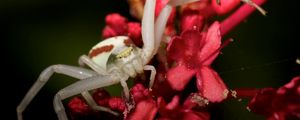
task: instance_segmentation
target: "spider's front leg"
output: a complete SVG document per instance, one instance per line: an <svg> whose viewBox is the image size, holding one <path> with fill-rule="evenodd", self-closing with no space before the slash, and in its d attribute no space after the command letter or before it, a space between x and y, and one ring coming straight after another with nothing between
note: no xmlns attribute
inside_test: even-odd
<svg viewBox="0 0 300 120"><path fill-rule="evenodd" d="M81 67L84 67L86 65L88 66L94 70L99 74L103 75L107 75L108 73L102 68L93 61L86 55L81 55L78 61L78 62ZM81 93L81 94L86 101L89 106L94 110L99 111L104 111L112 114L117 116L118 114L118 113L113 111L110 109L106 107L99 106L92 97L89 92L86 91L86 92Z"/></svg>
<svg viewBox="0 0 300 120"><path fill-rule="evenodd" d="M150 65L146 65L145 67L144 65L144 70L150 70L151 71L150 78L149 86L149 90L152 91L152 87L154 83L155 79L156 71L155 67Z"/></svg>
<svg viewBox="0 0 300 120"><path fill-rule="evenodd" d="M108 86L115 84L116 84L121 81L120 80L116 75L98 75L88 78L84 79L73 84L61 90L55 95L53 103L55 111L56 112L59 119L60 120L67 120L67 116L65 112L64 107L61 101L72 96L82 93L83 96L90 97L91 99L91 96L88 96L90 95L84 92L87 91ZM108 110L110 110L111 109L106 109ZM100 107L102 106L97 106ZM107 108L103 108L105 109Z"/></svg>
<svg viewBox="0 0 300 120"><path fill-rule="evenodd" d="M17 107L17 112L18 120L22 120L22 113L26 108L32 100L40 90L47 82L51 76L55 73L58 73L66 75L79 79L85 79L85 78L97 75L97 73L93 71L86 69L83 68L66 65L52 65L44 70L40 75L38 79L30 89L25 96L21 102Z"/></svg>

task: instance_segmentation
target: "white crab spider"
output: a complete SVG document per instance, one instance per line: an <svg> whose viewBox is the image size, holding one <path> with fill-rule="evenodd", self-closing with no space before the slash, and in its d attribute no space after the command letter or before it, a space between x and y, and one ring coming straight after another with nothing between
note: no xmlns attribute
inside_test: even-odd
<svg viewBox="0 0 300 120"><path fill-rule="evenodd" d="M125 36L120 36L114 37L104 40L93 47L89 53L89 56L83 55L79 58L79 63L81 66L85 65L89 66L92 70L83 68L66 65L53 65L45 69L40 75L38 79L30 89L17 107L17 114L18 120L22 120L22 113L28 105L53 74L54 73L58 73L70 76L80 80L60 90L54 97L53 103L54 109L57 114L59 120L66 120L68 119L61 101L67 98L78 94L82 95L92 109L104 111L117 115L118 114L108 108L102 107L97 105L91 96L88 91L99 88L116 84L120 82L124 90L125 96L129 100L129 90L126 83L129 77L134 77L138 74L143 72L143 70L151 70L149 87L151 90L156 72L154 66L146 65L156 53L156 52L159 47L167 20L173 6L180 5L185 3L197 1L198 0L171 0L162 11L157 19L155 25L154 22L155 0L146 0L142 22L142 39L144 43L143 48L139 48L130 42L129 38Z"/></svg>

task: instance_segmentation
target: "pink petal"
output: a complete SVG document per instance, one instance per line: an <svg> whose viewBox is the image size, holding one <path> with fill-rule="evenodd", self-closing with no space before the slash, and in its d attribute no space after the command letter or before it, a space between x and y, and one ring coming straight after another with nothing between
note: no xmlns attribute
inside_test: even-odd
<svg viewBox="0 0 300 120"><path fill-rule="evenodd" d="M127 19L119 14L117 13L113 13L108 15L107 15L105 19L106 25L111 27L111 28L115 30L118 35L124 35L127 31Z"/></svg>
<svg viewBox="0 0 300 120"><path fill-rule="evenodd" d="M108 106L108 102L110 98L110 95L106 90L102 89L97 89L93 94L93 98L96 102L98 105L103 106Z"/></svg>
<svg viewBox="0 0 300 120"><path fill-rule="evenodd" d="M176 90L179 91L183 90L186 85L194 75L195 74L195 70L191 69L189 69L184 65L178 65L170 69L169 70L167 73L167 80L171 87Z"/></svg>
<svg viewBox="0 0 300 120"><path fill-rule="evenodd" d="M108 26L107 26L103 29L102 34L102 38L105 39L111 37L117 36L118 35L115 30Z"/></svg>
<svg viewBox="0 0 300 120"><path fill-rule="evenodd" d="M201 31L203 25L204 19L204 17L200 15L198 10L185 9L182 14L184 16L182 16L180 21L181 23L181 31L184 31L188 29L192 29L196 28L197 30Z"/></svg>
<svg viewBox="0 0 300 120"><path fill-rule="evenodd" d="M103 31L102 32L102 36L103 38L107 38L116 36L121 35L126 35L127 31L127 19L119 14L117 13L114 13L107 15L105 19L106 25Z"/></svg>
<svg viewBox="0 0 300 120"><path fill-rule="evenodd" d="M201 67L199 71L196 73L197 79L197 86L200 93L200 94L211 102L220 102L226 98L227 97L227 93L226 92L228 91L226 86L218 74L212 69L204 66L205 67Z"/></svg>
<svg viewBox="0 0 300 120"><path fill-rule="evenodd" d="M108 106L111 108L109 109L120 111L118 112L123 112L125 109L125 103L123 99L119 97L111 97L108 101Z"/></svg>
<svg viewBox="0 0 300 120"><path fill-rule="evenodd" d="M170 101L166 106L166 109L171 110L175 110L178 106L179 108L179 104L180 100L179 96L175 95L177 96L174 96L172 100L171 99L171 103Z"/></svg>
<svg viewBox="0 0 300 120"><path fill-rule="evenodd" d="M204 37L203 38L204 43L200 53L199 56L200 59L204 66L205 65L210 65L217 56L217 54L220 52L218 51L221 45L221 41L220 26L219 22L214 22L210 27L207 32L206 36Z"/></svg>
<svg viewBox="0 0 300 120"><path fill-rule="evenodd" d="M71 99L69 103L68 102L68 106L72 113L77 114L86 115L90 113L92 111L89 107L84 100L78 97L74 97L76 98Z"/></svg>
<svg viewBox="0 0 300 120"><path fill-rule="evenodd" d="M193 109L195 107L203 107L207 106L207 105L209 101L205 98L203 98L203 97L198 94L200 93L191 93L186 99L183 104L183 108L186 109Z"/></svg>
<svg viewBox="0 0 300 120"><path fill-rule="evenodd" d="M142 47L143 45L143 43L141 33L141 27L140 23L136 22L129 22L128 25L128 35L132 40L136 46Z"/></svg>
<svg viewBox="0 0 300 120"><path fill-rule="evenodd" d="M161 116L168 117L172 118L173 117L178 115L174 115L174 112L178 112L178 109L176 109L180 107L179 104L179 100L180 100L179 96L174 96L172 100L167 104L165 101L162 97L159 97L157 100L158 107L158 111L160 115Z"/></svg>
<svg viewBox="0 0 300 120"><path fill-rule="evenodd" d="M150 97L149 90L144 87L143 85L138 83L139 84L135 84L131 89L130 92L135 103L137 103L144 100L149 98Z"/></svg>
<svg viewBox="0 0 300 120"><path fill-rule="evenodd" d="M195 30L185 30L187 31L183 31L180 37L173 37L171 41L168 46L167 50L168 52L168 56L172 59L177 61L177 62L181 61L185 61L185 63L189 63L190 65L194 67L201 63L200 62L196 56L197 54L200 50L199 46L202 39L201 39L202 37L199 31Z"/></svg>
<svg viewBox="0 0 300 120"><path fill-rule="evenodd" d="M292 117L299 118L300 114L300 102L299 104L300 98L299 92L300 84L300 76L293 78L290 82L277 90L272 88L265 88L261 89L251 101L248 105L253 112L263 115L269 119L267 120L283 120L289 117Z"/></svg>
<svg viewBox="0 0 300 120"><path fill-rule="evenodd" d="M265 88L263 89L257 93L255 97L251 100L248 106L251 110L252 111L256 113L261 114L265 116L272 116L273 112L276 111L273 107L272 104L274 103L273 100L276 96L276 89L272 88Z"/></svg>
<svg viewBox="0 0 300 120"><path fill-rule="evenodd" d="M127 120L153 120L157 112L157 108L156 103L154 100L150 99L142 101L137 104L135 110L134 108L134 112L133 110L126 119Z"/></svg>
<svg viewBox="0 0 300 120"><path fill-rule="evenodd" d="M171 60L180 61L184 56L184 52L185 46L182 44L184 44L184 40L181 39L181 37L175 36L170 40L170 41L167 48L168 56Z"/></svg>
<svg viewBox="0 0 300 120"><path fill-rule="evenodd" d="M280 94L286 94L288 91L289 90L295 89L294 90L296 93L297 94L300 96L300 76L296 76L298 77L294 77L289 83L278 89L277 93Z"/></svg>

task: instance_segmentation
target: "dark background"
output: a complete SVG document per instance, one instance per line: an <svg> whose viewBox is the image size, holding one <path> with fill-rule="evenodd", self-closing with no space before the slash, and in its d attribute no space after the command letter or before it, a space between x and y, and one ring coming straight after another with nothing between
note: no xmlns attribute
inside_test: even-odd
<svg viewBox="0 0 300 120"><path fill-rule="evenodd" d="M1 104L6 107L2 107L9 119L16 119L15 109L25 94L36 80L42 70L53 64L62 64L77 65L77 61L79 56L88 52L90 48L101 40L101 31L104 26L104 18L107 13L117 12L125 16L129 16L128 5L125 0L90 0L82 1L76 0L72 1L62 0L10 0L10 1L0 1L1 27L3 30L1 43L3 66L1 90L2 90ZM278 87L285 84L294 76L300 73L299 66L295 62L296 58L300 57L299 40L299 7L295 0L270 0L263 6L268 12L267 16L263 16L257 12L255 13L226 37L233 37L236 41L224 48L223 54L219 56L213 65L227 84L229 88L249 88ZM55 75L51 79L27 108L24 113L24 120L33 120L37 119L50 120L57 119L52 106L53 95L60 89L74 81L74 79L60 75ZM261 119L262 117L249 112L245 109L247 100L241 102L233 101L226 102L217 107L213 115L213 119L239 120L240 119Z"/></svg>

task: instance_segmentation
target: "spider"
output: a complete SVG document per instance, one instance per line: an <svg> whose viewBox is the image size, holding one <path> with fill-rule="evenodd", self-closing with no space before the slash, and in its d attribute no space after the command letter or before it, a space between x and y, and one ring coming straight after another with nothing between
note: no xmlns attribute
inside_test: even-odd
<svg viewBox="0 0 300 120"><path fill-rule="evenodd" d="M129 77L134 77L138 74L143 73L143 70L149 70L151 71L149 87L150 91L154 81L156 71L154 67L147 64L153 57L156 53L161 41L168 17L173 7L179 5L191 2L197 1L199 0L170 0L168 4L164 8L158 17L155 24L154 22L155 0L146 0L142 22L142 38L144 45L141 49L134 45L127 36L119 36L106 39L94 46L90 51L88 55L82 55L79 59L79 63L80 67L59 64L50 66L43 71L42 72L37 80L30 89L17 107L17 114L18 120L22 120L22 113L36 95L54 73L58 73L79 79L80 80L60 90L55 94L53 102L54 109L57 114L59 120L66 120L68 119L63 106L62 100L78 94L81 94L91 108L95 110L105 111L118 116L118 113L113 111L108 108L97 105L88 91L91 90L108 86L115 84L120 83L123 88L124 93L127 100L130 98L129 89L126 82ZM92 69L83 68L84 64Z"/></svg>

